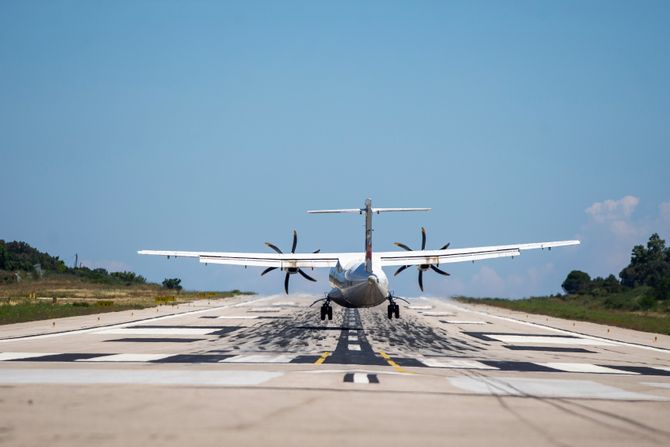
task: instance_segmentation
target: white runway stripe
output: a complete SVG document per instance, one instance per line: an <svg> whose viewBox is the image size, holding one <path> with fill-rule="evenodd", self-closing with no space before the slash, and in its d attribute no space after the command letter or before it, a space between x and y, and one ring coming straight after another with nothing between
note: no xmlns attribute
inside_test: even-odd
<svg viewBox="0 0 670 447"><path fill-rule="evenodd" d="M111 335L206 335L217 331L220 329L206 328L199 328L195 327L191 328L144 328L139 327L135 328L119 328L103 330L97 332L98 334Z"/></svg>
<svg viewBox="0 0 670 447"><path fill-rule="evenodd" d="M640 374L635 372L627 371L606 367L585 363L569 363L553 362L543 363L535 362L536 364L563 371L568 372L590 373L613 374L622 374L635 375Z"/></svg>
<svg viewBox="0 0 670 447"><path fill-rule="evenodd" d="M257 319L260 317L256 315L234 316L231 316L225 315L227 316L217 316L216 319Z"/></svg>
<svg viewBox="0 0 670 447"><path fill-rule="evenodd" d="M298 354L268 354L263 353L259 354L244 354L221 360L220 363L289 363L296 358Z"/></svg>
<svg viewBox="0 0 670 447"><path fill-rule="evenodd" d="M495 395L530 396L556 398L587 398L621 400L655 400L666 401L663 397L653 395L627 391L614 387L591 381L577 380L537 379L496 377L449 377L449 382L456 387L476 394Z"/></svg>
<svg viewBox="0 0 670 447"><path fill-rule="evenodd" d="M354 373L353 379L353 383L362 384L366 384L370 383L369 378L368 380L368 375L364 373Z"/></svg>
<svg viewBox="0 0 670 447"><path fill-rule="evenodd" d="M551 344L574 345L579 345L602 346L612 345L612 343L602 340L582 338L555 336L529 335L530 336L514 335L508 335L486 334L487 337L509 344Z"/></svg>
<svg viewBox="0 0 670 447"><path fill-rule="evenodd" d="M486 321L476 320L443 320L444 323L451 324L471 324L484 325L488 323Z"/></svg>
<svg viewBox="0 0 670 447"><path fill-rule="evenodd" d="M471 369L494 370L498 369L498 368L476 361L472 360L445 358L421 358L420 361L427 366L432 367L462 369Z"/></svg>
<svg viewBox="0 0 670 447"><path fill-rule="evenodd" d="M65 370L53 369L1 369L0 374L0 384L71 384L76 385L89 384L130 384L163 385L218 386L234 386L257 385L284 374L276 372L250 371L209 371L187 370L148 370L134 369L130 370L90 369L69 369Z"/></svg>
<svg viewBox="0 0 670 447"><path fill-rule="evenodd" d="M355 351L361 351L361 346L357 344L348 344L348 350Z"/></svg>
<svg viewBox="0 0 670 447"><path fill-rule="evenodd" d="M51 355L55 355L52 353L36 353L14 352L4 352L0 354L0 361L17 360L21 359L25 359L44 356Z"/></svg>
<svg viewBox="0 0 670 447"><path fill-rule="evenodd" d="M108 355L86 359L79 359L75 361L82 362L146 362L151 361L158 360L175 355L176 354L147 354L136 353L132 354L118 354Z"/></svg>
<svg viewBox="0 0 670 447"><path fill-rule="evenodd" d="M348 341L351 342L358 342L358 336L353 335L349 335L348 337Z"/></svg>

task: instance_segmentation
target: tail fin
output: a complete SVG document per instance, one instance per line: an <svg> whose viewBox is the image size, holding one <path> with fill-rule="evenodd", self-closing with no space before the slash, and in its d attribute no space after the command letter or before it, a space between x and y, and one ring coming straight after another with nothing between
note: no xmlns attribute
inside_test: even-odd
<svg viewBox="0 0 670 447"><path fill-rule="evenodd" d="M341 209L319 210L306 211L311 214L337 214L341 213L346 214L365 214L365 250L366 270L368 273L372 273L372 214L376 213L377 214L389 212L420 211L430 211L432 208L373 208L371 198L366 199L364 208Z"/></svg>

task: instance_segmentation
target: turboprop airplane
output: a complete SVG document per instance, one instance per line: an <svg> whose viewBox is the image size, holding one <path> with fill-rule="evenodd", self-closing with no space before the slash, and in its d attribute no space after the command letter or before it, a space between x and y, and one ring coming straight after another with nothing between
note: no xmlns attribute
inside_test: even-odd
<svg viewBox="0 0 670 447"><path fill-rule="evenodd" d="M373 208L371 199L367 199L363 208L307 211L311 214L334 214L341 213L365 215L365 253L321 253L319 249L311 253L296 253L297 234L294 230L291 252L286 254L274 244L266 243L275 253L248 253L140 250L138 254L172 257L198 257L200 263L209 264L240 265L266 268L261 275L277 269L285 272L284 288L288 295L290 275L299 274L309 281L317 281L304 272L305 268L315 268L330 267L329 281L332 288L324 298L313 303L323 301L320 314L321 320L332 320L332 310L331 301L343 307L356 308L374 307L388 301L387 313L389 319L400 317L400 308L396 301L405 299L393 295L389 290L389 281L382 267L399 266L394 276L411 266L417 266L419 287L423 292L423 273L429 269L441 275L450 276L447 272L437 267L445 264L497 258L519 256L523 250L541 249L565 246L578 245L581 241L574 240L451 249L448 243L437 250L426 250L426 233L423 227L421 250L414 250L402 243L395 243L405 251L383 252L372 252L372 214L414 211L429 211L431 208Z"/></svg>

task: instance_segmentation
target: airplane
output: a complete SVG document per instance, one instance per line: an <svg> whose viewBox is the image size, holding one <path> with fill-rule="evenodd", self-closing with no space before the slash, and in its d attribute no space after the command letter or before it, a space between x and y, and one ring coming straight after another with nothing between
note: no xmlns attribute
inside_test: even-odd
<svg viewBox="0 0 670 447"><path fill-rule="evenodd" d="M581 241L573 240L452 249L448 243L437 250L426 250L426 233L423 227L421 250L413 250L407 245L395 242L404 251L382 252L372 252L372 218L374 214L415 211L430 211L430 208L373 208L369 197L362 208L319 210L308 211L309 214L359 214L365 216L365 252L323 253L319 250L309 253L296 253L297 234L294 230L291 253L285 253L273 243L265 242L275 253L200 252L188 251L141 250L137 254L173 257L188 257L199 258L199 263L266 267L261 276L277 268L285 272L284 287L288 295L290 275L298 274L310 281L316 281L302 269L330 267L329 282L332 288L323 298L311 304L323 301L320 313L321 320L332 320L332 302L347 308L365 308L374 307L388 301L387 314L389 319L400 318L400 307L395 300L407 301L390 293L388 278L382 268L392 266L399 266L394 276L412 266L417 266L419 287L423 292L423 273L430 270L445 276L450 274L437 266L451 263L470 262L488 259L519 256L522 251L566 246L579 245Z"/></svg>

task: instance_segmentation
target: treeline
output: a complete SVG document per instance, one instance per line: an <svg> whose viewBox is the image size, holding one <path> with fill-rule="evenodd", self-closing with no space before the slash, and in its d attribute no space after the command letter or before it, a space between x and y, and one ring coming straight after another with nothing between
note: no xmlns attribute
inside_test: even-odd
<svg viewBox="0 0 670 447"><path fill-rule="evenodd" d="M146 279L142 276L132 272L109 272L103 268L91 269L83 266L71 268L56 256L52 256L47 253L39 251L25 242L14 241L10 243L0 239L0 282L6 283L18 281L16 272L30 275L37 276L43 273L50 273L71 274L85 281L104 284L124 284L128 285L135 284L146 284Z"/></svg>
<svg viewBox="0 0 670 447"><path fill-rule="evenodd" d="M576 269L570 272L561 286L568 295L587 295L595 297L613 297L610 301L604 300L610 307L650 309L656 306L660 302L670 302L670 248L666 247L665 242L658 234L654 233L649 239L646 246L637 245L633 248L629 265L622 270L617 278L612 274L605 278L599 277L591 278L588 273ZM626 299L613 299L616 294L624 296L635 297L635 302L626 303ZM640 293L634 294L626 293L637 289Z"/></svg>
<svg viewBox="0 0 670 447"><path fill-rule="evenodd" d="M35 272L35 265L40 265L42 269L46 271L63 272L68 271L65 263L57 257L50 256L48 253L41 252L24 242L12 241L14 242L6 242L0 239L0 270L12 272L16 271L27 272Z"/></svg>

